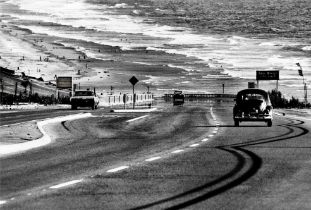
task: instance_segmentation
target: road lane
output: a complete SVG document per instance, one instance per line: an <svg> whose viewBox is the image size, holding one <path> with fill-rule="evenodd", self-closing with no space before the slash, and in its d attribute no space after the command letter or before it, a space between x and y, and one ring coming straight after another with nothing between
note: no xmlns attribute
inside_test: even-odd
<svg viewBox="0 0 311 210"><path fill-rule="evenodd" d="M147 118L143 118L132 122L126 122L129 120L138 117L136 113L122 114L108 114L101 117L89 119L70 121L59 125L55 128L60 134L54 144L50 146L23 154L1 159L1 164L3 168L1 171L1 197L14 197L36 189L41 186L45 187L49 183L57 183L73 179L77 176L91 176L98 172L102 172L114 165L118 165L127 161L134 162L147 156L154 153L158 153L176 147L200 137L208 131L198 128L192 128L197 125L206 125L208 114L204 109L192 108L180 110L170 110L164 113L158 112ZM198 130L198 132L188 132L191 130Z"/></svg>
<svg viewBox="0 0 311 210"><path fill-rule="evenodd" d="M64 137L59 139L60 143L49 149L53 154L54 159L45 151L46 160L42 161L47 167L38 165L31 167L25 175L19 174L26 183L32 183L24 188L19 197L14 193L14 189L8 189L7 194L17 197L11 202L9 196L2 200L10 200L2 207L20 209L24 208L77 209L176 209L180 208L197 209L269 209L277 208L286 209L307 209L311 204L309 199L310 189L304 186L311 181L309 176L310 152L310 122L281 116L275 116L274 125L270 128L261 122L242 123L240 127L234 127L232 119L232 104L218 102L214 107L212 116L208 105L199 107L189 104L182 107L176 107L169 109L164 113L154 113L146 118L131 122L125 122L140 116L133 114L127 114L105 117L92 121L77 122L66 122L68 136L72 137L72 133L79 134L75 140L69 140ZM44 171L52 172L55 179L49 177L48 182L61 183L79 179L80 174L87 174L85 181L74 186L54 191L44 191L43 183L34 184L31 179L23 178L34 174L30 172L39 169L44 172L37 175L45 177ZM20 168L8 168L6 179L10 176L16 176L11 172ZM24 161L15 156L14 161L20 167ZM53 165L50 159L59 160L59 165ZM32 153L29 157L34 155L38 158L40 154ZM150 161L144 160L159 157ZM26 193L33 193L27 197ZM190 147L195 144L199 146ZM113 173L107 172L111 169Z"/></svg>

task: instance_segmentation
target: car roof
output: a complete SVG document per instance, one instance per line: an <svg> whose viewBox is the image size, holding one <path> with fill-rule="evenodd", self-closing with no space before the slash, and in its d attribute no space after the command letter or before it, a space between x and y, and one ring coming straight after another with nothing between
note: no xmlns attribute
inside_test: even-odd
<svg viewBox="0 0 311 210"><path fill-rule="evenodd" d="M239 91L237 95L250 94L259 94L265 96L269 95L268 94L265 90L252 88L248 88L250 89L246 89Z"/></svg>
<svg viewBox="0 0 311 210"><path fill-rule="evenodd" d="M264 99L268 105L271 105L271 102L268 94L265 90L253 88L248 88L250 89L246 89L239 91L236 97L237 98L237 102L241 101L242 99L242 95L249 94L259 94L263 96L264 98Z"/></svg>

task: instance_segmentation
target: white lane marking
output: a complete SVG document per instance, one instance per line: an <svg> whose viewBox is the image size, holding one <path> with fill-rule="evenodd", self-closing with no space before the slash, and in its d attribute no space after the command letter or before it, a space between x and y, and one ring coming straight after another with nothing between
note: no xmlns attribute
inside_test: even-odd
<svg viewBox="0 0 311 210"><path fill-rule="evenodd" d="M125 121L127 122L130 122L144 118L150 115L145 115L140 117L139 117L129 120Z"/></svg>
<svg viewBox="0 0 311 210"><path fill-rule="evenodd" d="M13 201L14 200L15 200L14 196L13 198L9 199Z"/></svg>
<svg viewBox="0 0 311 210"><path fill-rule="evenodd" d="M213 133L215 134L219 131L216 130L214 130Z"/></svg>
<svg viewBox="0 0 311 210"><path fill-rule="evenodd" d="M0 205L7 203L8 202L4 200L0 200Z"/></svg>
<svg viewBox="0 0 311 210"><path fill-rule="evenodd" d="M119 110L113 110L113 112L122 113L122 112L129 113L141 113L152 112L157 110L157 108L152 108L150 109L136 109L132 110L134 109L129 109L123 110L125 109Z"/></svg>
<svg viewBox="0 0 311 210"><path fill-rule="evenodd" d="M79 183L83 181L83 179L79 179L81 180L75 180L63 183L49 187L52 189L56 189L68 186Z"/></svg>
<svg viewBox="0 0 311 210"><path fill-rule="evenodd" d="M183 152L185 150L179 149L181 150L176 150L172 152L170 152L174 154Z"/></svg>
<svg viewBox="0 0 311 210"><path fill-rule="evenodd" d="M106 172L111 173L116 172L129 168L129 166L122 166L112 169L111 169Z"/></svg>
<svg viewBox="0 0 311 210"><path fill-rule="evenodd" d="M148 162L149 162L160 159L162 158L158 156L159 157L154 157L144 160Z"/></svg>
<svg viewBox="0 0 311 210"><path fill-rule="evenodd" d="M209 137L213 137L215 135L212 134L210 135L207 136Z"/></svg>
<svg viewBox="0 0 311 210"><path fill-rule="evenodd" d="M190 147L196 147L200 145L201 144L194 144L190 145Z"/></svg>
<svg viewBox="0 0 311 210"><path fill-rule="evenodd" d="M200 141L205 142L209 140L208 138L205 138Z"/></svg>

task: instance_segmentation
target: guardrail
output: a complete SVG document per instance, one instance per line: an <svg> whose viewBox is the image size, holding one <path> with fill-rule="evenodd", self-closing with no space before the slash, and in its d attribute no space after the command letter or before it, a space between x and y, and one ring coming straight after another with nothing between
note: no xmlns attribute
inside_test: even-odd
<svg viewBox="0 0 311 210"><path fill-rule="evenodd" d="M189 98L203 98L201 99L210 98L234 98L237 96L234 94L184 94L185 99L187 98L191 99ZM166 99L173 98L173 95L175 94L165 94L164 97Z"/></svg>
<svg viewBox="0 0 311 210"><path fill-rule="evenodd" d="M100 103L99 105L102 106L121 105L126 105L133 104L133 100L134 98L135 96L135 104L144 104L153 103L151 102L155 99L154 98L153 94L135 94L135 95L133 98L133 94L121 94L117 95L99 95Z"/></svg>

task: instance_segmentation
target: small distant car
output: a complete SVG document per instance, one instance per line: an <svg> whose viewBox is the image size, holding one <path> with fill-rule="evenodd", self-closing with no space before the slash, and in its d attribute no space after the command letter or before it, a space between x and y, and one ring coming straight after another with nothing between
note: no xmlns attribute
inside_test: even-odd
<svg viewBox="0 0 311 210"><path fill-rule="evenodd" d="M183 96L182 91L174 91L173 100L173 105L176 106L176 105L178 106L182 106L184 103L184 94Z"/></svg>
<svg viewBox="0 0 311 210"><path fill-rule="evenodd" d="M267 92L261 89L255 89L251 88L249 89L245 89L239 92L238 93L236 97L236 103L233 109L233 117L235 126L239 126L239 123L243 121L262 121L266 122L268 127L272 127L272 119L273 119L272 115L273 109L269 96Z"/></svg>
<svg viewBox="0 0 311 210"><path fill-rule="evenodd" d="M99 99L96 94L96 93L90 90L77 90L73 93L75 94L70 98L71 108L72 109L77 109L77 107L89 107L93 109L93 110L98 108L99 100Z"/></svg>

